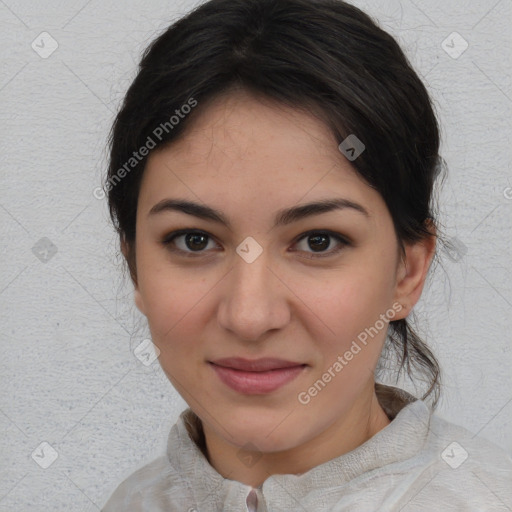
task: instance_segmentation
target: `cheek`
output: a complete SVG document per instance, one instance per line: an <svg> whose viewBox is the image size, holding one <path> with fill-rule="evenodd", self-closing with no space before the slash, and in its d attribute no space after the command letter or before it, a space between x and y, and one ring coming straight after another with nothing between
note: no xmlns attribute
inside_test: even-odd
<svg viewBox="0 0 512 512"><path fill-rule="evenodd" d="M194 340L200 341L200 335L205 319L204 307L208 295L215 283L197 277L193 278L191 272L181 270L169 265L141 258L140 265L142 270L139 274L139 287L153 341L159 348L163 355L170 351L174 354L179 353L184 356L193 352L195 344Z"/></svg>
<svg viewBox="0 0 512 512"><path fill-rule="evenodd" d="M389 323L381 318L389 309L389 281L383 272L370 272L367 267L360 271L355 268L335 274L312 294L313 282L309 283L309 295L306 296L307 282L298 294L303 293L315 314L310 316L309 329L311 338L315 343L318 356L316 368L305 387L301 390L312 399L312 404L321 409L327 406L339 410L348 406L374 376L374 371L382 350ZM300 314L305 315L306 307Z"/></svg>
<svg viewBox="0 0 512 512"><path fill-rule="evenodd" d="M147 307L147 313L148 321L162 340L177 331L183 331L187 325L194 321L194 310L199 308L201 298L204 294L199 286L188 286L186 282L175 279L167 281L161 277L158 279L148 281L144 289L145 303Z"/></svg>
<svg viewBox="0 0 512 512"><path fill-rule="evenodd" d="M329 276L320 280L314 277L297 279L298 286L293 288L295 294L304 301L303 312L310 311L309 316L316 317L319 328L323 335L323 339L329 338L336 341L337 346L342 342L347 343L365 329L371 326L389 309L392 290L390 272L384 271L385 266L372 266L361 259L361 264L350 266L331 272Z"/></svg>

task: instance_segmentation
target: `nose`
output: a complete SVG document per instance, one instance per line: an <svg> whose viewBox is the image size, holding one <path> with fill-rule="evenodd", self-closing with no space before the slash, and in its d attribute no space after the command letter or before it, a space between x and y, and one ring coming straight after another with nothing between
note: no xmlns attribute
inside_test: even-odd
<svg viewBox="0 0 512 512"><path fill-rule="evenodd" d="M232 332L237 339L248 341L256 341L264 337L267 331L284 328L290 322L290 299L293 294L283 281L278 269L272 268L264 251L255 261L249 263L240 258L224 280L224 285L221 289L222 294L217 314L219 323L223 328Z"/></svg>

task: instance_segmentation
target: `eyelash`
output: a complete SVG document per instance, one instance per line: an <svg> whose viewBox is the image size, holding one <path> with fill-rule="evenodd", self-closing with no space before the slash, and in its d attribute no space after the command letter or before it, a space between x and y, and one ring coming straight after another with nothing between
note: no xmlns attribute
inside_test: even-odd
<svg viewBox="0 0 512 512"><path fill-rule="evenodd" d="M306 238L313 235L322 235L331 237L341 244L337 249L322 253L307 253L312 255L304 258L308 259L314 259L327 257L335 255L342 251L344 247L352 245L349 240L338 233L327 230L311 230L302 234L295 240L294 245ZM181 254L185 257L194 258L202 256L205 250L193 252L185 251L171 247L175 239L186 234L195 234L204 235L213 241L214 237L208 234L207 232L194 229L182 229L170 233L164 237L161 243L172 252Z"/></svg>

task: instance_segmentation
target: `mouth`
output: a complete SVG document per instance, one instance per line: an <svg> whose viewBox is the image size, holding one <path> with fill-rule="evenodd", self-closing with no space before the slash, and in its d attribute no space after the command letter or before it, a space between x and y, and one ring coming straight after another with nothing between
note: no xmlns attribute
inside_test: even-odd
<svg viewBox="0 0 512 512"><path fill-rule="evenodd" d="M208 362L222 382L233 390L243 394L254 395L271 393L284 386L296 378L306 370L307 364L272 358L267 358L255 360L248 360L240 358L227 358Z"/></svg>

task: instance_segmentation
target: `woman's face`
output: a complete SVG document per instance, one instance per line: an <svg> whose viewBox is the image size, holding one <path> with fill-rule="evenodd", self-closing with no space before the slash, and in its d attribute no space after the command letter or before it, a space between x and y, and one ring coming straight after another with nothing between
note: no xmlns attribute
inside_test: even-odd
<svg viewBox="0 0 512 512"><path fill-rule="evenodd" d="M197 118L186 136L168 148L151 152L141 184L136 223L136 305L147 318L153 341L160 351L159 362L178 392L201 419L210 432L234 446L255 445L262 453L287 450L306 442L355 410L353 406L373 394L374 370L385 339L388 322L407 316L397 301L400 264L392 219L381 196L358 177L324 124L307 114L258 100L241 92L217 100ZM300 365L293 368L249 373L211 365L222 358L277 358ZM195 203L198 211L215 210L224 222L164 206L169 200ZM350 202L320 214L303 206L325 200ZM196 231L196 235L181 234L171 242L170 235L177 230Z"/></svg>

